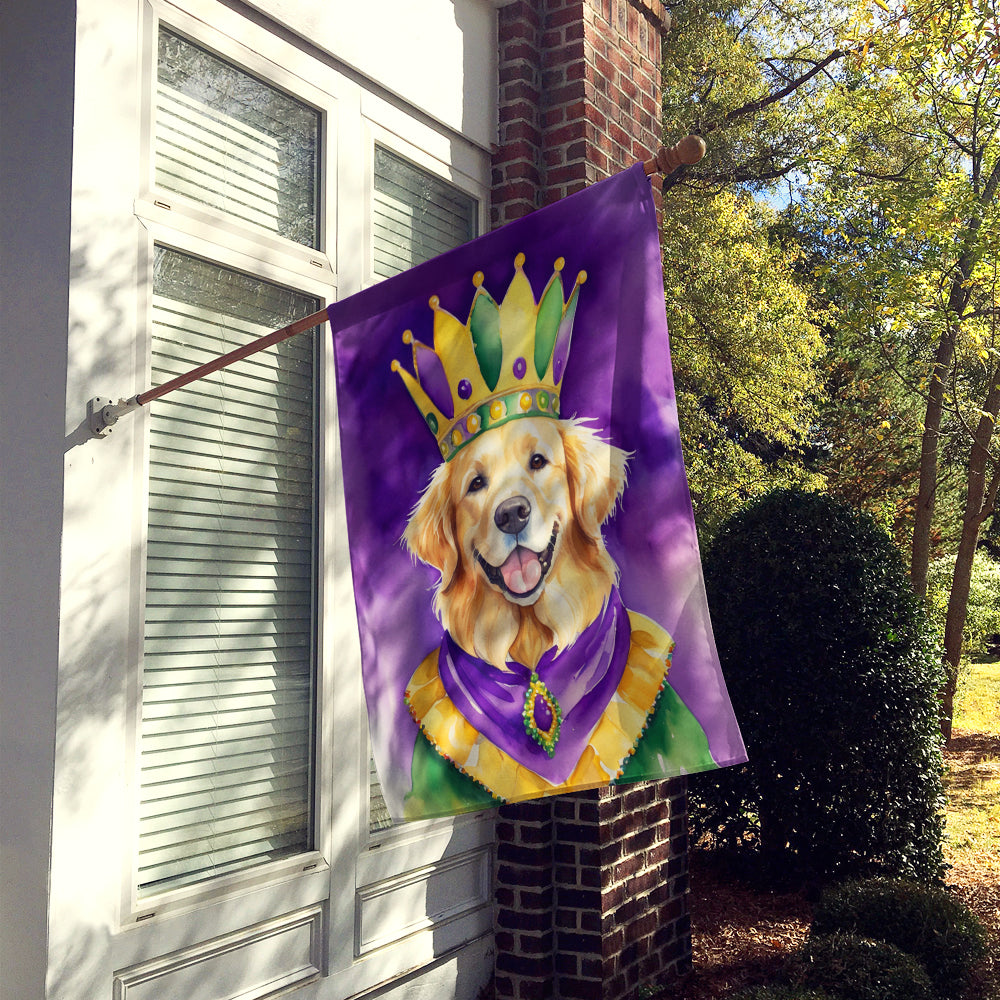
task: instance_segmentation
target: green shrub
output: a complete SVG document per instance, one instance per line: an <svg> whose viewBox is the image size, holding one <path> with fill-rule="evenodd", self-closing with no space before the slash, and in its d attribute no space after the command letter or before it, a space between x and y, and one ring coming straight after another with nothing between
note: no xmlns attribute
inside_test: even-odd
<svg viewBox="0 0 1000 1000"><path fill-rule="evenodd" d="M821 988L836 996L838 1000L933 1000L934 994L928 974L918 960L890 944L847 934L837 934L811 938L799 956L793 970L793 976L800 986Z"/></svg>
<svg viewBox="0 0 1000 1000"><path fill-rule="evenodd" d="M1000 564L981 548L975 554L965 625L963 631L963 657L972 657L987 653L991 636L1000 634ZM943 557L932 561L928 574L927 598L931 616L942 637L955 562L955 557Z"/></svg>
<svg viewBox="0 0 1000 1000"><path fill-rule="evenodd" d="M720 845L749 851L755 867L813 877L890 874L930 881L943 874L943 792L937 694L942 678L939 655L922 603L915 597L892 540L867 517L832 497L781 489L741 511L722 528L705 557L705 576L720 658L750 758L748 765L691 778L693 833L711 833Z"/></svg>
<svg viewBox="0 0 1000 1000"><path fill-rule="evenodd" d="M874 879L829 888L823 894L815 909L812 933L816 935L848 932L890 943L918 959L926 969L938 993L945 997L960 997L973 967L987 955L986 935L981 923L962 903L942 888L922 886L905 880L893 879Z"/></svg>

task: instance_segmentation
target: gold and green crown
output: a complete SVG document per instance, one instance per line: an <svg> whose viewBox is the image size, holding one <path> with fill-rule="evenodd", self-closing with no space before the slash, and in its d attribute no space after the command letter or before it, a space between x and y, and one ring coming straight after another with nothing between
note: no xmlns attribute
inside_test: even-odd
<svg viewBox="0 0 1000 1000"><path fill-rule="evenodd" d="M483 285L483 272L477 272L472 280L476 289L465 324L442 307L436 294L428 302L434 313L433 348L415 339L410 329L403 333L403 342L413 347L413 374L394 359L390 368L399 374L436 440L445 461L483 432L518 417L543 416L558 418L561 385L569 353L579 288L586 281L586 272L580 271L568 300L564 299L562 273L564 258L555 261L554 271L537 303L530 282L523 270L525 254L516 255L514 276L499 306Z"/></svg>

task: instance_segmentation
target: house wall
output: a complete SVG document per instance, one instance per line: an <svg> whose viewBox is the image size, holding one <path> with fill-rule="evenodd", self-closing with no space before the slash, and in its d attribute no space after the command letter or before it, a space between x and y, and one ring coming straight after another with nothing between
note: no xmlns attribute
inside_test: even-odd
<svg viewBox="0 0 1000 1000"><path fill-rule="evenodd" d="M497 94L492 52L483 52L482 40L494 36L496 15L493 2L477 2L401 3L396 0L369 0L364 6L364 17L358 17L358 4L352 0L251 0L251 4L388 92L486 149L495 141Z"/></svg>
<svg viewBox="0 0 1000 1000"><path fill-rule="evenodd" d="M195 240L149 197L148 113L155 18L162 17L236 61L255 60L329 111L325 140L341 152L323 182L331 209L323 224L336 236L303 289L324 301L357 290L373 279L363 257L369 151L376 140L488 202L488 142L495 129L495 10L484 0L434 4L420 26L372 6L257 4L145 0L42 0L2 8L3 131L2 394L2 644L0 954L4 995L55 1000L267 997L299 984L299 996L330 1000L365 994L474 997L492 969L491 816L445 821L373 839L367 824L367 738L358 671L352 669L357 641L352 598L343 588L344 537L338 517L337 476L331 473L324 500L330 569L324 582L324 698L318 844L313 855L212 891L175 894L168 905L138 904L131 894L139 664L141 658L141 604L144 413L127 414L101 441L91 437L86 416L90 397L125 397L148 386L149 252L154 238L176 245ZM299 287L280 248L252 262L269 276ZM427 76L427 48L434 48L435 87L420 85L401 98L404 80ZM251 258L237 239L225 252L231 267ZM335 471L334 435L324 434L324 454ZM341 781L355 782L359 795L333 796ZM329 392L333 361L326 352L323 381ZM360 45L377 31L380 47Z"/></svg>
<svg viewBox="0 0 1000 1000"><path fill-rule="evenodd" d="M658 143L656 69L664 11L655 0L519 0L507 5L471 0L418 5L317 0L260 0L254 4L125 0L40 0L0 7L0 111L3 115L0 310L2 566L0 570L0 848L0 961L5 994L55 1000L266 997L302 981L298 996L329 1000L364 994L472 998L493 968L488 906L473 899L489 875L476 823L440 827L381 845L369 841L356 805L327 802L323 864L211 901L195 898L167 913L135 913L127 897L136 690L135 573L142 536L134 531L144 444L141 415L125 416L104 441L90 437L85 404L93 395L124 396L146 387L142 339L148 295L145 257L151 224L168 233L169 216L139 217L145 65L150 12L181 9L195 26L206 10L217 13L233 47L255 44L243 31L254 23L275 40L268 57L280 64L288 47L345 81L335 97L360 121L462 183L489 184L476 166L493 146L493 222L506 222L639 159ZM689 962L685 901L684 787L672 781L506 808L497 821L497 986L499 996L617 996ZM352 951L364 912L449 871L473 873L468 916L428 928L419 891L411 929L356 961ZM324 723L366 768L356 690ZM336 291L346 293L369 280L356 255L361 226L343 237ZM330 647L356 643L349 600L328 592ZM344 162L336 183L340 192L357 198L363 165ZM501 30L499 135L497 131L496 19ZM389 861L412 875L383 879ZM315 285L320 297L332 280L326 273ZM429 850L449 865L423 864Z"/></svg>
<svg viewBox="0 0 1000 1000"><path fill-rule="evenodd" d="M559 199L653 154L660 143L660 70L662 37L669 28L669 17L661 0L516 0L500 10L499 139L493 159L493 223L497 226Z"/></svg>
<svg viewBox="0 0 1000 1000"><path fill-rule="evenodd" d="M75 23L73 5L56 0L40 0L35 4L6 4L0 7L0 180L4 208L0 215L0 595L0 968L4 996L42 997L46 962L49 837L53 792L59 601L59 541L62 528L64 427L69 243Z"/></svg>

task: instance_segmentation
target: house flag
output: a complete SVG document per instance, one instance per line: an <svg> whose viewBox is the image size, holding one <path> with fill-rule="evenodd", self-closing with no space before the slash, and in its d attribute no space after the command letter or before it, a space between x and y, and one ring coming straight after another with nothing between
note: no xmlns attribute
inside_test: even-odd
<svg viewBox="0 0 1000 1000"><path fill-rule="evenodd" d="M388 809L395 820L454 814L556 793L697 772L742 762L747 758L715 652L681 450L670 363L658 229L650 186L641 164L330 307L350 556L373 752Z"/></svg>

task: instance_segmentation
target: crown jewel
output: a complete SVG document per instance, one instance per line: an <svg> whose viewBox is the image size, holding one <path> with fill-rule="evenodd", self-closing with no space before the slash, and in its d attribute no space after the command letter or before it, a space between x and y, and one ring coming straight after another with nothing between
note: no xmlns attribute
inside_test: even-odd
<svg viewBox="0 0 1000 1000"><path fill-rule="evenodd" d="M516 255L514 276L499 306L483 285L483 272L477 272L472 279L475 290L468 319L464 324L441 306L437 295L428 300L433 313L433 348L415 339L410 329L403 333L403 341L413 348L413 373L393 359L391 369L399 374L436 440L445 461L484 431L515 418L529 416L559 417L559 396L570 347L580 285L586 281L586 272L580 271L568 300L564 299L562 276L564 258L555 261L553 273L537 302L523 267L525 254Z"/></svg>

